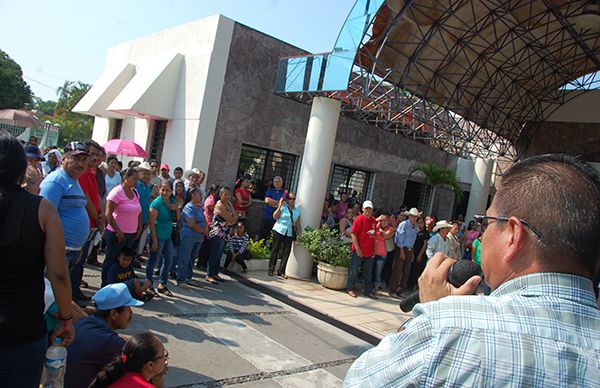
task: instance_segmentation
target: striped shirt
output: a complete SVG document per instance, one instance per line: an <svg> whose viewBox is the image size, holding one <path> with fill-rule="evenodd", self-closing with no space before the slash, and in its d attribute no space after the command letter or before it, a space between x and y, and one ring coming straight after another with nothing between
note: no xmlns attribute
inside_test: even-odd
<svg viewBox="0 0 600 388"><path fill-rule="evenodd" d="M555 387L562 386L591 387L600 385L600 312L597 308L591 282L587 279L574 275L554 273L536 273L515 278L501 285L489 296L450 296L437 301L414 306L414 319L407 324L404 331L386 336L378 346L364 353L351 367L344 382L345 387L461 386L512 387Z"/></svg>
<svg viewBox="0 0 600 388"><path fill-rule="evenodd" d="M238 237L235 233L230 237L229 242L229 248L232 252L237 253L243 253L246 249L248 242L249 238L247 234L242 235L244 236Z"/></svg>

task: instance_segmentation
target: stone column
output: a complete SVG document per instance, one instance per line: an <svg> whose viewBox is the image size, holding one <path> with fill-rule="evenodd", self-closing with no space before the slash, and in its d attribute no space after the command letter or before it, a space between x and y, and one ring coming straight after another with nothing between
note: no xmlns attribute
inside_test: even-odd
<svg viewBox="0 0 600 388"><path fill-rule="evenodd" d="M486 210L487 202L489 194L491 182L491 178L494 161L487 159L478 158L475 160L469 199L465 220L467 223L473 219L474 214L484 214Z"/></svg>
<svg viewBox="0 0 600 388"><path fill-rule="evenodd" d="M329 172L331 164L341 105L340 101L322 97L317 97L313 99L311 112L305 144L300 173L298 187L296 194L297 200L296 206L301 210L301 222L302 230L308 226L315 228L319 226L329 178ZM294 242L292 251L286 269L286 274L291 277L305 279L311 278L313 261L307 251Z"/></svg>

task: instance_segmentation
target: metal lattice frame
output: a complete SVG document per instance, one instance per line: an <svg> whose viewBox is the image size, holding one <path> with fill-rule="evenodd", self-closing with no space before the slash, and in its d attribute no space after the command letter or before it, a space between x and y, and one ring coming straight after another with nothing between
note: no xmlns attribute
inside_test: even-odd
<svg viewBox="0 0 600 388"><path fill-rule="evenodd" d="M424 0L387 0L378 11L376 16L364 29L352 70L347 90L328 92L279 93L307 103L319 95L341 100L343 114L442 149L462 157L499 157L519 159L512 145L528 121L542 121L559 107L585 90L600 87L600 32L591 29L581 30L574 21L592 1L527 0L519 1L485 0L456 0L446 1Z"/></svg>

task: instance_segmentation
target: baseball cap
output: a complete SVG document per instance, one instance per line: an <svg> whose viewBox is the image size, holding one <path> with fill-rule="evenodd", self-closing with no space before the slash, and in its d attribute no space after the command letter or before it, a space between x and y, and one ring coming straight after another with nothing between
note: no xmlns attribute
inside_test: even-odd
<svg viewBox="0 0 600 388"><path fill-rule="evenodd" d="M105 286L98 291L93 298L96 304L98 310L105 311L125 306L142 306L144 303L133 298L130 293L126 284L122 283L116 283Z"/></svg>
<svg viewBox="0 0 600 388"><path fill-rule="evenodd" d="M373 209L374 207L372 201L368 200L367 200L363 202L362 208L369 208Z"/></svg>
<svg viewBox="0 0 600 388"><path fill-rule="evenodd" d="M162 165L161 163L160 170L164 170L167 169L165 170L170 171L170 168L168 164L164 163Z"/></svg>
<svg viewBox="0 0 600 388"><path fill-rule="evenodd" d="M40 159L44 160L44 158L40 151L40 150L37 146L33 145L26 145L24 148L25 153L27 157L32 158Z"/></svg>
<svg viewBox="0 0 600 388"><path fill-rule="evenodd" d="M68 153L72 155L84 154L89 155L88 148L84 143L77 141L72 141L74 142L69 142L64 148L64 154Z"/></svg>

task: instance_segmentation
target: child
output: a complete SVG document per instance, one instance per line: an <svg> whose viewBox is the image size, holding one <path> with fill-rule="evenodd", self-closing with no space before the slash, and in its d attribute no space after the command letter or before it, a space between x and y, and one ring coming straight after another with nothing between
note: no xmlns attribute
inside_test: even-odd
<svg viewBox="0 0 600 388"><path fill-rule="evenodd" d="M242 273L247 273L247 267L244 261L247 255L247 246L249 239L248 235L245 232L245 228L243 222L238 222L236 226L234 234L230 237L229 242L229 247L225 264L225 269L228 269L229 264L231 263L232 259L236 261L242 268Z"/></svg>
<svg viewBox="0 0 600 388"><path fill-rule="evenodd" d="M150 301L154 296L154 294L150 292L146 292L151 286L150 281L137 279L132 264L135 255L135 251L133 248L123 247L120 252L116 263L115 263L109 268L107 276L107 284L124 283L127 285L130 292L134 298L144 301Z"/></svg>

